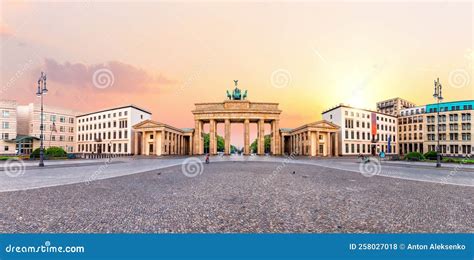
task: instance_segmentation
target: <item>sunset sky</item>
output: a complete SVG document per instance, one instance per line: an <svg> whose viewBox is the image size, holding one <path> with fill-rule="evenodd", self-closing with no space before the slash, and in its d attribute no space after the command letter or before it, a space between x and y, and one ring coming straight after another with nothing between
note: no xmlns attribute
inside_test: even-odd
<svg viewBox="0 0 474 260"><path fill-rule="evenodd" d="M432 103L433 80L439 77L444 87L445 100L474 99L473 66L473 4L469 1L454 3L445 2L381 3L359 1L332 3L319 1L315 2L218 2L186 1L179 3L151 1L137 3L137 1L57 3L50 2L2 1L0 26L1 48L0 99L14 99L22 103L34 102L36 82L41 70L47 72L49 92L45 103L86 112L108 107L134 103L153 112L153 119L179 127L194 127L191 111L197 102L219 102L225 99L226 90L233 90L233 79L238 79L240 88L248 91L248 99L255 102L264 101L279 102L283 113L280 127L294 127L321 119L321 111L341 103L373 109L377 101L398 96L419 104ZM94 86L93 74L102 69L112 72L113 84L104 88Z"/></svg>

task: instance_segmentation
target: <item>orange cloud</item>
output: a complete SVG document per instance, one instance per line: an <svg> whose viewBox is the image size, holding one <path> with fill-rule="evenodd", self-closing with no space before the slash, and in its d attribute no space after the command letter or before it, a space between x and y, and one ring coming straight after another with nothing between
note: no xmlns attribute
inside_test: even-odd
<svg viewBox="0 0 474 260"><path fill-rule="evenodd" d="M0 23L0 37L8 37L13 35L13 32L10 27L9 28L6 24Z"/></svg>

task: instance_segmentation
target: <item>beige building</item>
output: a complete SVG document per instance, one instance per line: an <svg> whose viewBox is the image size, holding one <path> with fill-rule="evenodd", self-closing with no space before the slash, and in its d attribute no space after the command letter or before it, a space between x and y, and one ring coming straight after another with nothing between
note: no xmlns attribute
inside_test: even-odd
<svg viewBox="0 0 474 260"><path fill-rule="evenodd" d="M0 155L11 155L16 154L16 144L15 140L17 137L17 118L16 114L17 106L17 102L12 100L0 100Z"/></svg>
<svg viewBox="0 0 474 260"><path fill-rule="evenodd" d="M398 116L399 115L401 110L408 108L414 107L417 106L413 103L404 99L397 97L398 98L394 98L382 101L376 103L377 112L394 116Z"/></svg>
<svg viewBox="0 0 474 260"><path fill-rule="evenodd" d="M47 105L43 105L43 109L44 139L43 138L45 148L52 147L60 147L69 153L74 153L76 141L75 139L76 119L77 112L67 109ZM41 105L36 103L31 103L27 105L17 107L17 119L18 123L17 128L18 134L27 138L23 140L19 147L21 154L30 154L34 149L39 148L39 142L33 141L41 139Z"/></svg>
<svg viewBox="0 0 474 260"><path fill-rule="evenodd" d="M398 136L399 150L400 156L412 152L418 152L422 153L426 152L423 146L426 127L425 126L426 119L425 110L425 106L419 106L401 110L398 119Z"/></svg>
<svg viewBox="0 0 474 260"><path fill-rule="evenodd" d="M151 112L134 105L127 105L84 114L77 116L77 129L76 138L77 152L91 154L134 154L134 135L132 126L151 118Z"/></svg>
<svg viewBox="0 0 474 260"><path fill-rule="evenodd" d="M474 145L472 137L473 133L472 122L474 100L468 100L466 101L446 102L440 104L439 131L437 127L438 124L437 117L438 104L432 104L426 105L426 124L424 132L425 138L423 145L424 147L424 151L435 151L437 144L437 134L439 137L441 154L445 156L465 156L474 153Z"/></svg>
<svg viewBox="0 0 474 260"><path fill-rule="evenodd" d="M154 155L158 156L165 155L191 155L193 146L193 129L180 129L161 123L151 120L145 120L133 126L134 134L134 150L136 155Z"/></svg>
<svg viewBox="0 0 474 260"><path fill-rule="evenodd" d="M394 116L364 109L355 108L344 104L343 103L322 113L323 119L340 127L338 135L338 149L339 155L378 154L382 151L387 154L397 154L397 148L396 142L397 132L397 118Z"/></svg>

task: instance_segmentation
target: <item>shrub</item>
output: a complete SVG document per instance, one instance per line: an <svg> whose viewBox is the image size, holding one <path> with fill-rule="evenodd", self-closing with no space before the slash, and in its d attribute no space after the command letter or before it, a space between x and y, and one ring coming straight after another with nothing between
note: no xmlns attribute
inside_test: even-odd
<svg viewBox="0 0 474 260"><path fill-rule="evenodd" d="M426 159L431 160L437 160L437 152L435 151L430 151L426 153L425 152L424 156ZM443 156L442 155L440 156L441 160L443 160Z"/></svg>
<svg viewBox="0 0 474 260"><path fill-rule="evenodd" d="M452 158L446 158L442 161L449 163L459 163L463 160Z"/></svg>
<svg viewBox="0 0 474 260"><path fill-rule="evenodd" d="M4 161L12 159L18 160L18 157L14 156L0 156L0 161Z"/></svg>
<svg viewBox="0 0 474 260"><path fill-rule="evenodd" d="M436 160L437 156L437 152L435 151L430 151L426 153L425 152L424 156L426 159L431 160Z"/></svg>
<svg viewBox="0 0 474 260"><path fill-rule="evenodd" d="M63 148L59 147L50 147L46 149L45 154L46 156L50 158L55 157L66 157L67 155Z"/></svg>
<svg viewBox="0 0 474 260"><path fill-rule="evenodd" d="M30 155L30 159L34 159L39 158L40 154L40 148L36 148Z"/></svg>
<svg viewBox="0 0 474 260"><path fill-rule="evenodd" d="M417 152L411 152L407 154L404 158L405 160L414 161L419 161L424 159L424 157L421 153Z"/></svg>

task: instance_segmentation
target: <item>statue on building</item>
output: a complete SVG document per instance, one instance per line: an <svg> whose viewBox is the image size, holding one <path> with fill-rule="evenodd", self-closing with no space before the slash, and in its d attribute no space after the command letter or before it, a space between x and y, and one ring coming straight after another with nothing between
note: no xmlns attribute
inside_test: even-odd
<svg viewBox="0 0 474 260"><path fill-rule="evenodd" d="M243 95L241 91L237 86L238 82L238 80L234 80L235 85L235 89L233 90L232 95L227 89L227 96L229 99L230 100L245 100L245 99L247 96L247 91L246 89L243 93Z"/></svg>

